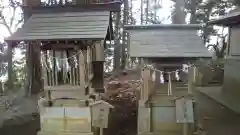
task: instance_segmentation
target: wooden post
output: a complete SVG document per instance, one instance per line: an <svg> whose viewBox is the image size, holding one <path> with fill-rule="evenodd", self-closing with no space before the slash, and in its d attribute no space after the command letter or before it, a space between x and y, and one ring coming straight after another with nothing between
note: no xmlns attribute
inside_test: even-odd
<svg viewBox="0 0 240 135"><path fill-rule="evenodd" d="M97 41L99 42L95 43L96 53L96 61L104 61L104 41Z"/></svg>
<svg viewBox="0 0 240 135"><path fill-rule="evenodd" d="M43 77L44 81L43 79L44 83L44 86L48 86L48 72L47 74L48 70L47 67L48 69L45 59L45 52L42 57L41 55L42 59L41 58L42 62L42 67L43 73Z"/></svg>
<svg viewBox="0 0 240 135"><path fill-rule="evenodd" d="M103 129L104 128L100 127L100 135L103 135Z"/></svg>
<svg viewBox="0 0 240 135"><path fill-rule="evenodd" d="M188 135L188 123L184 123L183 126L183 135Z"/></svg>
<svg viewBox="0 0 240 135"><path fill-rule="evenodd" d="M189 67L188 72L188 93L191 94L192 94L193 90L193 67Z"/></svg>
<svg viewBox="0 0 240 135"><path fill-rule="evenodd" d="M92 79L93 72L92 71L92 67L93 53L93 48L92 47L88 47L87 50L87 62L88 74L87 72L88 75L88 79ZM92 85L90 81L89 82L89 86L88 84L89 88L89 92L90 94L94 94L94 88L93 90Z"/></svg>
<svg viewBox="0 0 240 135"><path fill-rule="evenodd" d="M93 72L94 78L91 79L91 83L93 88L95 88L95 92L96 92L100 93L105 91L101 91L104 89L103 83L105 82L103 82L104 74L104 66L103 68L104 64L103 65L104 61L104 41L103 40L95 42L95 48L96 58L94 63L91 63L95 66L91 68ZM100 88L100 92L99 90ZM96 68L97 67L99 68ZM99 80L96 80L97 79Z"/></svg>
<svg viewBox="0 0 240 135"><path fill-rule="evenodd" d="M141 91L141 100L143 100L147 101L149 97L150 91L150 86L149 82L151 78L150 71L150 70L145 68L145 69L142 70L142 74L143 84Z"/></svg>
<svg viewBox="0 0 240 135"><path fill-rule="evenodd" d="M80 72L79 70L80 74L80 84L81 88L83 88L84 90L85 84L85 58L84 58L86 55L86 51L85 50L81 50L81 53L79 53L79 58L80 62L79 60L80 69L79 67Z"/></svg>

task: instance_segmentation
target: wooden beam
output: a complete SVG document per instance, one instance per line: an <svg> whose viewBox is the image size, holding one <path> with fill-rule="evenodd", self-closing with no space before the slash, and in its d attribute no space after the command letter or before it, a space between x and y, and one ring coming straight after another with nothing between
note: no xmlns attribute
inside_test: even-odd
<svg viewBox="0 0 240 135"><path fill-rule="evenodd" d="M48 43L46 44L42 46L41 45L41 50L62 50L71 49L69 50L73 49L71 50L77 50L81 48L86 48L86 45L82 45L72 44L58 43Z"/></svg>
<svg viewBox="0 0 240 135"><path fill-rule="evenodd" d="M40 6L32 8L26 6L22 8L27 9L32 13L43 13L60 12L76 12L91 11L95 10L102 11L120 11L121 9L121 2L112 2L114 3L100 4L91 4L73 5L60 6L58 5L44 6Z"/></svg>

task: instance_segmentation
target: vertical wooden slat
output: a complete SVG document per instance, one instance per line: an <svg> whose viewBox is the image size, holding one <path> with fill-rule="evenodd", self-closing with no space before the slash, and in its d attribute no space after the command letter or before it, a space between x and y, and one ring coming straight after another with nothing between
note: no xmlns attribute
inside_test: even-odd
<svg viewBox="0 0 240 135"><path fill-rule="evenodd" d="M53 52L52 50L49 51L51 66L52 64L50 75L51 73L51 77L50 81L51 79L51 84L52 86L55 85L54 82L54 72L53 68L54 70L54 65Z"/></svg>
<svg viewBox="0 0 240 135"><path fill-rule="evenodd" d="M84 58L86 51L85 50L81 50L81 53L79 55L79 59L80 59L79 63L80 67L80 72L79 70L80 74L80 85L83 89L85 85L85 65Z"/></svg>
<svg viewBox="0 0 240 135"><path fill-rule="evenodd" d="M68 79L68 76L67 63L68 65L67 61L68 60L64 61L63 65L64 64L66 64L62 67L64 67L63 72L63 78L64 82L63 80L64 84L67 83ZM65 50L63 53L63 58L67 58L67 55Z"/></svg>
<svg viewBox="0 0 240 135"><path fill-rule="evenodd" d="M53 61L54 66L53 66L54 80L54 85L58 85L58 73L57 62L56 55L57 57L56 52L54 49L53 54L53 59L54 63Z"/></svg>
<svg viewBox="0 0 240 135"><path fill-rule="evenodd" d="M73 85L76 85L76 71L75 73L76 70L75 65L72 69L73 77Z"/></svg>
<svg viewBox="0 0 240 135"><path fill-rule="evenodd" d="M69 77L70 81L70 84L73 84L73 78L72 80L73 76L72 71L73 68L71 66L70 71L70 79Z"/></svg>
<svg viewBox="0 0 240 135"><path fill-rule="evenodd" d="M43 72L44 86L48 86L48 76L47 71L48 73L47 69L48 70L46 66L45 59L45 53L44 51L41 61L42 59L42 63L43 67L42 65Z"/></svg>

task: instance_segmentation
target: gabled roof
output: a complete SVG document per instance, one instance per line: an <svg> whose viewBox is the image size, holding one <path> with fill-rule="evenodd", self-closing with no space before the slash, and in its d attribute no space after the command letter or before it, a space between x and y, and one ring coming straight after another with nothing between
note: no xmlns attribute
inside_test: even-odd
<svg viewBox="0 0 240 135"><path fill-rule="evenodd" d="M98 100L98 101L93 102L95 103L90 104L90 106L94 106L98 105L103 104L110 108L114 108L112 105L107 102L106 102L102 100Z"/></svg>
<svg viewBox="0 0 240 135"><path fill-rule="evenodd" d="M39 40L62 40L73 39L71 40L78 39L105 39L107 34L110 29L109 25L110 19L110 12L108 11L96 11L94 12L64 12L44 13L36 13L32 15L22 28L18 29L12 36L4 40L9 41L18 41Z"/></svg>
<svg viewBox="0 0 240 135"><path fill-rule="evenodd" d="M207 23L207 24L220 25L227 26L236 25L240 24L240 9L236 9L231 11L230 11L228 15L219 17L218 19L212 20Z"/></svg>
<svg viewBox="0 0 240 135"><path fill-rule="evenodd" d="M207 49L204 44L202 40L198 35L197 37L197 29L201 26L199 25L176 24L164 24L160 25L156 25L136 26L128 26L130 25L125 26L125 28L130 34L130 56L133 57L158 58L177 57L185 58L184 57L188 58L211 57L212 55Z"/></svg>

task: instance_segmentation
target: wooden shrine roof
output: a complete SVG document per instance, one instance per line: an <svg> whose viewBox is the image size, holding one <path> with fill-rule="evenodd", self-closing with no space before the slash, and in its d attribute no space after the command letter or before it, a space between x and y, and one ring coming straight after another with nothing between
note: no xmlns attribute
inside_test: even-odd
<svg viewBox="0 0 240 135"><path fill-rule="evenodd" d="M188 58L211 57L212 55L207 49L199 36L197 36L197 30L199 27L199 25L174 24L161 24L159 25L136 26L128 26L130 25L125 26L125 28L130 34L130 56L132 57L159 58L167 58L172 57L177 58L181 57L182 58Z"/></svg>
<svg viewBox="0 0 240 135"><path fill-rule="evenodd" d="M229 14L225 15L227 16L222 16L217 19L209 21L207 24L218 25L228 26L239 25L240 23L240 9L237 9L230 11Z"/></svg>
<svg viewBox="0 0 240 135"><path fill-rule="evenodd" d="M39 40L43 41L48 40L61 40L96 39L105 39L107 35L108 31L110 31L109 27L110 23L110 11L91 11L89 12L66 12L40 13L36 13L32 15L29 19L23 26L23 27L18 29L12 36L4 40L9 41L22 41Z"/></svg>

